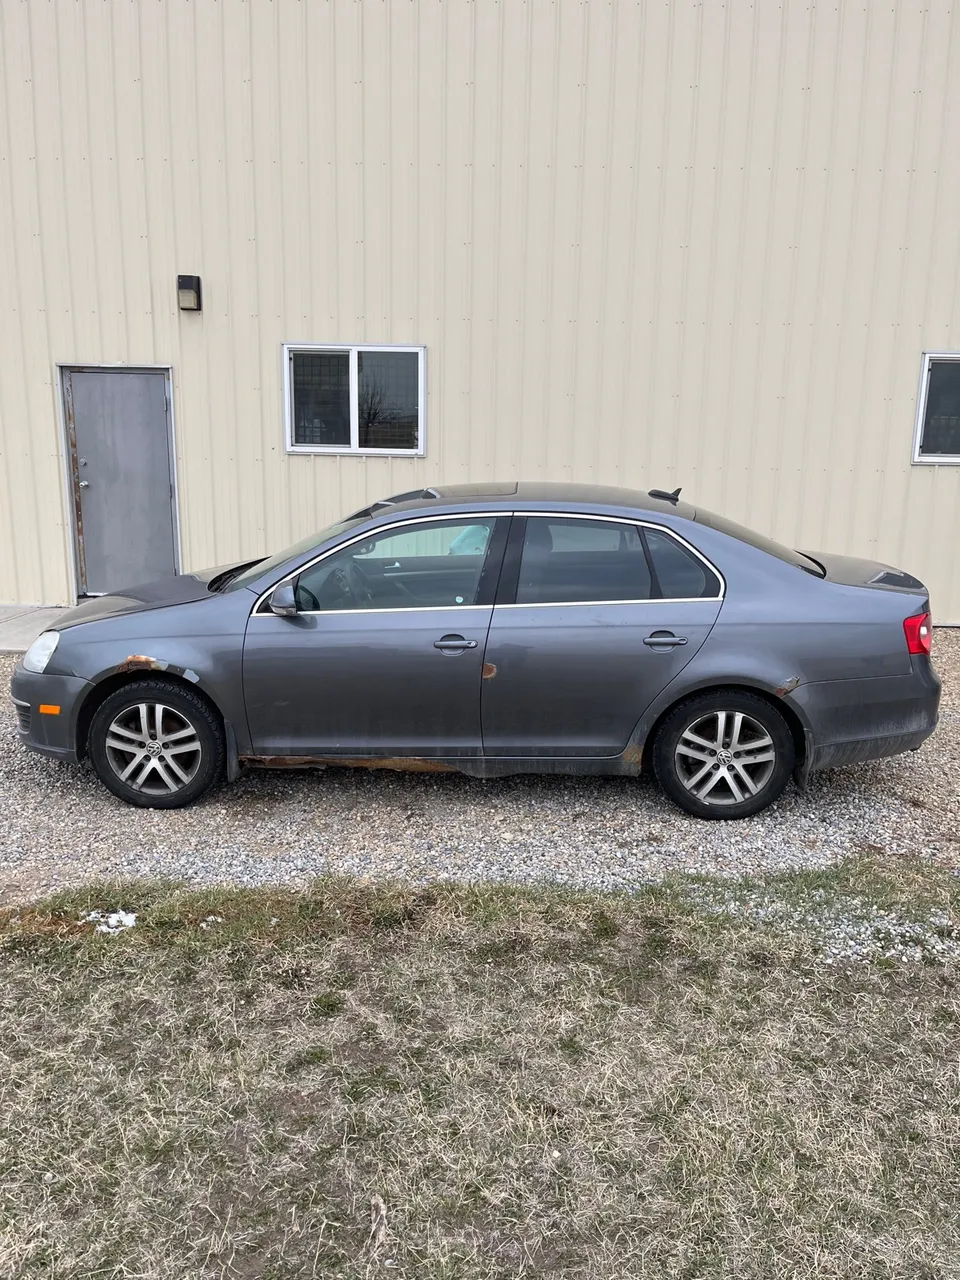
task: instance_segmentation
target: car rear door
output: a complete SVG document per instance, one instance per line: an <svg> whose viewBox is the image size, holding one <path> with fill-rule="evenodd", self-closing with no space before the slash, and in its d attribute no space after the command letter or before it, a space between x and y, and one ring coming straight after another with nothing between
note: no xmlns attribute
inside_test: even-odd
<svg viewBox="0 0 960 1280"><path fill-rule="evenodd" d="M243 662L244 695L254 755L296 757L398 756L407 757L477 756L481 753L480 708L481 664L510 517L478 515L405 522L357 540L310 565L293 578L299 612L294 616L276 616L264 598L256 607L247 626Z"/></svg>
<svg viewBox="0 0 960 1280"><path fill-rule="evenodd" d="M484 755L500 757L563 756L605 757L621 754L644 710L694 657L715 623L722 605L723 580L695 549L666 529L608 517L532 514L514 517L484 657L481 710Z"/></svg>

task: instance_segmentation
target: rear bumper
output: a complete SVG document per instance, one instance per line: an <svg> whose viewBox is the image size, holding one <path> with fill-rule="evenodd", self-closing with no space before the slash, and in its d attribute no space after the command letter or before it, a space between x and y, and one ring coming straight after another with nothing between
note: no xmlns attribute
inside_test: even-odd
<svg viewBox="0 0 960 1280"><path fill-rule="evenodd" d="M17 714L20 741L25 747L48 757L73 762L77 761L77 718L80 706L91 686L88 681L75 677L44 673L40 674L27 672L18 664L11 680L10 692ZM59 707L59 712L40 712L41 705L47 708Z"/></svg>
<svg viewBox="0 0 960 1280"><path fill-rule="evenodd" d="M917 750L930 735L932 730L915 734L893 735L870 739L862 739L813 747L810 756L808 772L851 765Z"/></svg>
<svg viewBox="0 0 960 1280"><path fill-rule="evenodd" d="M822 682L800 685L790 697L807 725L807 748L804 772L855 764L915 750L935 731L942 685L928 658L914 657L910 675Z"/></svg>

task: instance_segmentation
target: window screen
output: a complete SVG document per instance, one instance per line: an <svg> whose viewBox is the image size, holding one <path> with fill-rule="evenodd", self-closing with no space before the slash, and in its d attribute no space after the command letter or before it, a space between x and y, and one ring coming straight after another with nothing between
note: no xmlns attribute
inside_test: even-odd
<svg viewBox="0 0 960 1280"><path fill-rule="evenodd" d="M301 445L349 447L351 436L349 378L349 354L344 352L297 352L292 357L293 429L294 442Z"/></svg>
<svg viewBox="0 0 960 1280"><path fill-rule="evenodd" d="M920 432L916 460L947 458L960 459L960 354L947 358L927 357L925 388L922 397Z"/></svg>
<svg viewBox="0 0 960 1280"><path fill-rule="evenodd" d="M527 517L516 598L519 604L616 601L648 599L651 594L651 579L637 526L605 521Z"/></svg>
<svg viewBox="0 0 960 1280"><path fill-rule="evenodd" d="M646 527L645 535L661 596L666 599L714 598L720 595L720 583L713 571L691 552L667 533Z"/></svg>

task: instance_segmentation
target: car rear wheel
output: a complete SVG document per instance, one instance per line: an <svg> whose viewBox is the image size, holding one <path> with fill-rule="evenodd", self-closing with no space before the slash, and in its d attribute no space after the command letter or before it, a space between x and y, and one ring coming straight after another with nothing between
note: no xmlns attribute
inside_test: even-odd
<svg viewBox="0 0 960 1280"><path fill-rule="evenodd" d="M144 680L125 686L108 697L95 713L88 736L88 753L96 773L105 786L124 801L135 806L170 809L189 805L222 778L226 751L220 721L205 700L198 695L162 680Z"/></svg>
<svg viewBox="0 0 960 1280"><path fill-rule="evenodd" d="M765 809L781 795L791 775L795 760L795 748L791 732L781 712L760 697L737 691L717 692L697 696L677 706L660 726L653 748L654 771L664 791L679 807L696 816L711 819L733 819L746 817Z"/></svg>

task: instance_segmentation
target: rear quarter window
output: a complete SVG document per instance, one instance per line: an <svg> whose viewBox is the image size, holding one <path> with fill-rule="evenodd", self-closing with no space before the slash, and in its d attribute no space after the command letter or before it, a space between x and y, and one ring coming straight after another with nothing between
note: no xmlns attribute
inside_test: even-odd
<svg viewBox="0 0 960 1280"><path fill-rule="evenodd" d="M663 599L717 598L720 594L720 582L716 574L698 557L666 532L647 527L644 532L653 568Z"/></svg>

